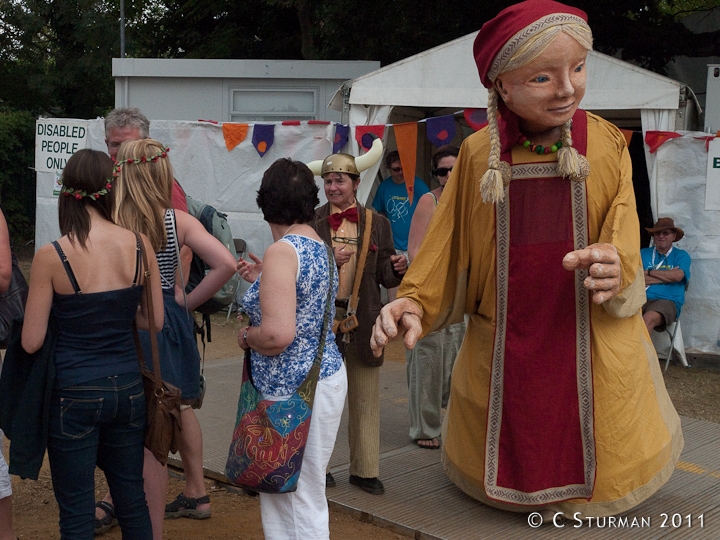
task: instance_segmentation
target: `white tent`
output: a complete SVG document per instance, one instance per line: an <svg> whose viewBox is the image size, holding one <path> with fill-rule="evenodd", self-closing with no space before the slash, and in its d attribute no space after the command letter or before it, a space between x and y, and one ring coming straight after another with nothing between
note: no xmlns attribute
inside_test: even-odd
<svg viewBox="0 0 720 540"><path fill-rule="evenodd" d="M408 106L427 109L452 107L461 108L483 108L487 106L487 90L481 85L472 53L475 32L389 65L353 80L349 97L351 125L363 125L362 119L383 124L380 107ZM628 110L641 110L643 130L675 130L675 113L678 109L682 84L676 81L595 51L590 51L587 64L588 80L583 108L593 111ZM340 94L336 94L330 106L341 110Z"/></svg>
<svg viewBox="0 0 720 540"><path fill-rule="evenodd" d="M368 125L387 124L393 107L411 107L428 111L451 108L487 108L487 90L481 85L472 53L475 32L397 62L352 80L345 89L337 92L329 106L338 110L349 110L348 123L352 125ZM626 117L631 111L640 117L643 131L654 130L669 131L686 127L675 125L683 87L681 83L598 52L590 51L587 64L588 77L586 94L582 103L583 108L595 112L612 121L616 117ZM372 187L366 184L361 187L360 199L364 200ZM351 140L353 153L359 154L357 142ZM367 172L374 176L377 172L379 166Z"/></svg>
<svg viewBox="0 0 720 540"><path fill-rule="evenodd" d="M659 217L668 216L673 218L676 224L684 230L685 236L675 245L689 252L692 259L690 283L681 316L682 333L688 353L720 354L720 241L720 211L712 201L717 201L716 188L709 181L709 167L720 157L720 147L712 144L708 153L707 134L700 132L677 132L682 136L666 141L652 156L652 176L655 180L652 197L655 215Z"/></svg>
<svg viewBox="0 0 720 540"><path fill-rule="evenodd" d="M646 145L646 155L650 177L651 205L655 216L671 216L687 232L679 247L689 251L693 260L692 279L682 320L685 343L691 353L717 353L720 349L720 291L717 283L719 212L705 210L705 175L707 156L703 140L694 138L700 133L685 133L682 138L674 139L661 147L657 154L650 154ZM418 120L437 111L442 115L454 110L487 107L487 90L481 85L472 53L475 32L351 80L333 98L329 106L344 111L351 126L387 124L394 109L413 117L412 109L418 109L413 119ZM587 61L588 78L586 94L581 106L612 121L635 119L635 125L641 124L643 132L687 129L681 102L684 91L684 84L592 50ZM358 198L366 200L373 186L371 182L362 182ZM357 141L351 140L353 154L359 154ZM379 165L366 172L373 178L377 173Z"/></svg>

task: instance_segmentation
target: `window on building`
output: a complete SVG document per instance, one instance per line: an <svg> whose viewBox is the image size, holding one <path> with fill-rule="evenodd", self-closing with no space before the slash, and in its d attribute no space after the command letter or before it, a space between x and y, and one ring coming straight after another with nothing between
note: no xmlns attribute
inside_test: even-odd
<svg viewBox="0 0 720 540"><path fill-rule="evenodd" d="M231 105L230 118L231 122L264 121L272 122L286 120L312 120L317 118L317 90L305 88L289 88L285 89L273 88L244 88L242 89L231 89Z"/></svg>

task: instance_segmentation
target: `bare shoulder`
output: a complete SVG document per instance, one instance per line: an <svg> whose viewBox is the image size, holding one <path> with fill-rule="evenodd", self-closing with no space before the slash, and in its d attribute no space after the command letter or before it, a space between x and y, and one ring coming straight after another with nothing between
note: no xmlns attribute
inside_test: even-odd
<svg viewBox="0 0 720 540"><path fill-rule="evenodd" d="M432 190L422 195L418 201L418 206L417 204L416 210L425 209L430 208L434 210L436 197Z"/></svg>
<svg viewBox="0 0 720 540"><path fill-rule="evenodd" d="M291 244L285 241L276 241L267 248L263 257L264 266L268 261L269 258L270 261L296 255L295 248Z"/></svg>
<svg viewBox="0 0 720 540"><path fill-rule="evenodd" d="M55 259L60 260L59 256L56 249L52 243L48 243L39 248L35 253L33 257L33 264L41 262L46 263L50 262Z"/></svg>
<svg viewBox="0 0 720 540"><path fill-rule="evenodd" d="M31 275L50 274L61 264L61 259L52 243L46 244L37 250L33 257L31 267Z"/></svg>
<svg viewBox="0 0 720 540"><path fill-rule="evenodd" d="M174 212L175 216L175 220L178 228L199 226L205 229L200 222L193 216L186 212L177 210Z"/></svg>

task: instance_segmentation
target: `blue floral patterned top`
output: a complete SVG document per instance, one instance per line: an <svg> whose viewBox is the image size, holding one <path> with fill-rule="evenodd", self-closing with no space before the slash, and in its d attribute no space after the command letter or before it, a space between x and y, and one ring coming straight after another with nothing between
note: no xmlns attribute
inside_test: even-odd
<svg viewBox="0 0 720 540"><path fill-rule="evenodd" d="M274 396L284 396L294 393L305 378L311 367L317 353L326 303L329 278L328 261L328 253L324 243L304 236L296 235L288 235L279 240L287 243L294 247L298 258L298 272L296 282L296 333L295 338L285 351L275 356L265 356L255 351L251 352L251 369L253 381L257 389L262 393ZM335 272L324 352L321 364L320 379L325 378L333 374L341 367L342 357L337 347L332 329L335 312L335 300L338 284L337 272ZM259 289L262 273L244 294L243 308L248 313L252 326L260 326L262 318L259 299Z"/></svg>

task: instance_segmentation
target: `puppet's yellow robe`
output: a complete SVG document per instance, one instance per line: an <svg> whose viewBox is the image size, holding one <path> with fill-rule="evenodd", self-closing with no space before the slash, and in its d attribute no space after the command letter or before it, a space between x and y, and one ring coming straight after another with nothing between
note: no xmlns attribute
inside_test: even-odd
<svg viewBox="0 0 720 540"><path fill-rule="evenodd" d="M590 356L590 424L589 493L580 497L547 496L547 492L519 493L516 498L499 496L492 479L488 484L488 471L498 465L487 457L490 434L499 424L493 422L489 404L493 395L502 397L502 379L493 378L493 366L499 362L496 337L498 314L498 271L504 261L498 260L498 238L510 228L497 216L494 204L484 203L479 192L479 180L487 169L489 146L487 127L465 140L420 251L403 280L397 297L407 297L423 307L423 334L460 320L469 313L467 332L452 374L451 395L443 428L442 462L450 479L469 495L487 504L512 511L529 511L546 508L570 515L578 511L587 516L615 515L635 506L656 492L670 477L684 444L679 419L665 388L657 357L639 312L645 298L639 250L639 227L632 184L631 165L624 137L613 125L587 112L587 150L590 172L584 190L587 244L610 243L617 248L621 261L622 279L620 295L601 306L587 301L586 337ZM553 161L555 156L535 156L517 144L512 150L512 162ZM530 332L543 313L528 313L526 321ZM516 448L512 450L531 460L533 448ZM547 404L552 407L554 388L547 387ZM559 463L543 463L539 464L552 472ZM588 294L578 288L577 297Z"/></svg>

